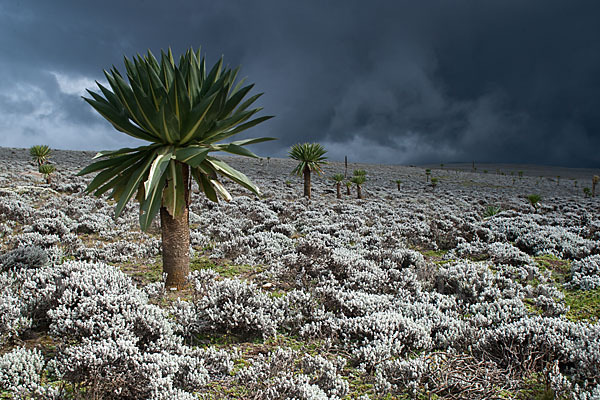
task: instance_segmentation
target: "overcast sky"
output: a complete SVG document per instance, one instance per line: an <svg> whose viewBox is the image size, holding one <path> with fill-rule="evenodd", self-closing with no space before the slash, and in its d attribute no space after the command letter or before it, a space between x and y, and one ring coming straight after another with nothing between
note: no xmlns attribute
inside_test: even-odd
<svg viewBox="0 0 600 400"><path fill-rule="evenodd" d="M568 166L595 167L600 166L600 1L509 0L339 1L234 0L213 1L193 0L120 0L116 1L0 0L0 146L23 147L45 143L54 148L92 150L109 149L136 145L133 139L116 131L80 98L86 88L95 88L94 80L103 80L102 70L114 65L124 71L122 58L151 50L156 54L170 46L176 54L201 46L210 66L223 54L229 66L242 65L241 74L256 84L255 92L266 92L260 101L264 114L276 117L248 131L244 137L273 136L280 140L253 147L263 156L284 157L293 142L317 141L325 145L332 159L342 160L345 155L357 162L412 164L460 161L533 163Z"/></svg>

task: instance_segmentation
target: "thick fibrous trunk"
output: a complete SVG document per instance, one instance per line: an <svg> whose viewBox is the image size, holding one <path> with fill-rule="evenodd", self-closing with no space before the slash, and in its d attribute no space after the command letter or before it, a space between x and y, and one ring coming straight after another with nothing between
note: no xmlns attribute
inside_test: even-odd
<svg viewBox="0 0 600 400"><path fill-rule="evenodd" d="M308 166L306 167L305 167L303 172L304 174L304 196L308 197L310 200L311 196L311 172Z"/></svg>
<svg viewBox="0 0 600 400"><path fill-rule="evenodd" d="M347 186L347 195L351 195L350 186Z"/></svg>
<svg viewBox="0 0 600 400"><path fill-rule="evenodd" d="M397 183L397 188L399 192L401 190L400 183Z"/></svg>
<svg viewBox="0 0 600 400"><path fill-rule="evenodd" d="M180 289L186 286L188 276L190 271L189 266L190 229L189 228L189 167L182 163L183 181L188 183L185 192L186 203L185 209L181 215L176 217L172 217L164 206L160 208L162 248L163 272L167 274L165 286L171 288L175 287Z"/></svg>
<svg viewBox="0 0 600 400"><path fill-rule="evenodd" d="M362 199L362 194L361 185L357 185L357 197L358 199Z"/></svg>
<svg viewBox="0 0 600 400"><path fill-rule="evenodd" d="M336 185L337 193L337 198L340 199L341 197L341 184L339 181Z"/></svg>

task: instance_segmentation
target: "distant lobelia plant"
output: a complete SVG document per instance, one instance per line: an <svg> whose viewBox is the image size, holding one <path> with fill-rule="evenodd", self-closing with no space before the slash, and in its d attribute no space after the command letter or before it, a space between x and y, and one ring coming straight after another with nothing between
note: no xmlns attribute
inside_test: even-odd
<svg viewBox="0 0 600 400"><path fill-rule="evenodd" d="M348 159L346 155L345 157L345 161L344 159L345 167L345 171L344 176L345 178L347 177L348 163Z"/></svg>
<svg viewBox="0 0 600 400"><path fill-rule="evenodd" d="M48 145L34 145L29 149L29 153L38 166L38 167L47 162L50 156L51 150Z"/></svg>
<svg viewBox="0 0 600 400"><path fill-rule="evenodd" d="M358 200L363 198L362 193L362 186L366 181L366 171L361 169L354 171L351 180L352 183L356 184L357 192L357 196Z"/></svg>
<svg viewBox="0 0 600 400"><path fill-rule="evenodd" d="M425 171L426 177L426 181L429 182L429 178L431 174L431 170L430 169L426 169Z"/></svg>
<svg viewBox="0 0 600 400"><path fill-rule="evenodd" d="M600 176L596 175L594 175L592 179L592 197L595 197L595 192L596 186L600 181Z"/></svg>
<svg viewBox="0 0 600 400"><path fill-rule="evenodd" d="M345 182L346 190L347 188L346 193L347 195L351 195L350 187L351 188L353 184L350 180L349 180Z"/></svg>
<svg viewBox="0 0 600 400"><path fill-rule="evenodd" d="M401 190L401 186L402 180L398 179L394 181L397 185L397 190L399 191Z"/></svg>
<svg viewBox="0 0 600 400"><path fill-rule="evenodd" d="M484 211L484 218L490 218L495 215L499 213L501 211L501 207L500 206L492 205L488 205Z"/></svg>
<svg viewBox="0 0 600 400"><path fill-rule="evenodd" d="M342 198L341 197L341 185L345 178L343 174L339 173L334 175L330 178L336 185L336 194L338 199Z"/></svg>
<svg viewBox="0 0 600 400"><path fill-rule="evenodd" d="M532 195L528 195L527 198L529 202L534 208L537 211L539 204L539 203L541 200L541 196L538 194L530 194Z"/></svg>
<svg viewBox="0 0 600 400"><path fill-rule="evenodd" d="M51 183L51 175L56 171L56 167L52 164L43 164L38 167L38 171L43 175L46 180L46 183L49 184Z"/></svg>
<svg viewBox="0 0 600 400"><path fill-rule="evenodd" d="M584 196L587 197L592 197L592 192L590 188L588 187L584 187L583 190Z"/></svg>
<svg viewBox="0 0 600 400"><path fill-rule="evenodd" d="M431 180L431 185L434 190L437 186L439 182L439 179L435 177L432 177Z"/></svg>
<svg viewBox="0 0 600 400"><path fill-rule="evenodd" d="M304 196L311 198L311 172L316 172L319 176L323 171L321 166L327 163L325 155L326 151L323 146L317 143L299 143L292 146L289 152L289 157L299 162L292 172L299 176L304 175Z"/></svg>
<svg viewBox="0 0 600 400"><path fill-rule="evenodd" d="M521 178L523 177L523 171L518 171L518 175L520 179Z"/></svg>
<svg viewBox="0 0 600 400"><path fill-rule="evenodd" d="M192 177L209 200L217 202L219 197L229 201L232 197L218 178L223 176L259 195L259 189L243 174L208 153L222 151L238 155L257 158L245 145L262 142L273 138L247 139L224 144L220 142L272 117L266 116L251 119L261 108L248 109L263 93L244 99L254 85L243 86L244 79L237 81L238 69L223 68L223 57L208 71L199 51L189 50L176 62L170 49L166 53L162 51L158 61L150 51L143 57L139 55L132 60L124 59L128 82L115 67L105 74L110 88L97 83L100 93L87 90L91 98L83 98L118 130L132 137L150 142L146 146L101 152L94 158L101 158L80 171L78 175L99 172L85 190L98 196L107 192L116 201L115 216L119 216L127 203L134 196L140 204L139 224L145 232L156 215L160 212L161 226L163 271L167 274L166 286L179 288L185 285L189 271L189 249L190 245L189 212Z"/></svg>

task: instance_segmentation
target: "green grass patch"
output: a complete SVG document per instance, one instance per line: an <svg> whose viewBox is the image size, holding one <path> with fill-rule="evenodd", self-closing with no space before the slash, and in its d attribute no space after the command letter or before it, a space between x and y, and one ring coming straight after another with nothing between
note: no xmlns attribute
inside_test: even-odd
<svg viewBox="0 0 600 400"><path fill-rule="evenodd" d="M157 257L153 262L147 263L140 263L130 262L119 264L111 264L119 268L125 273L133 278L133 280L144 285L150 283L158 282L162 280L162 263L160 257Z"/></svg>
<svg viewBox="0 0 600 400"><path fill-rule="evenodd" d="M551 275L552 281L558 284L564 284L568 279L570 274L571 268L570 261L568 260L561 259L553 255L547 254L535 257L534 258L538 266L541 271L550 271Z"/></svg>
<svg viewBox="0 0 600 400"><path fill-rule="evenodd" d="M543 310L541 309L536 305L534 300L530 298L526 298L522 300L524 304L529 313L533 315L541 315L543 314Z"/></svg>
<svg viewBox="0 0 600 400"><path fill-rule="evenodd" d="M424 257L441 258L447 254L448 252L448 250L422 250L421 253Z"/></svg>
<svg viewBox="0 0 600 400"><path fill-rule="evenodd" d="M565 297L565 302L570 308L570 309L566 316L570 321L582 321L597 322L600 318L600 288L588 291L579 290L575 291L564 291Z"/></svg>
<svg viewBox="0 0 600 400"><path fill-rule="evenodd" d="M515 398L522 400L554 400L559 398L555 397L553 390L549 387L541 373L533 373L532 375L524 378L523 381L523 388L517 392Z"/></svg>
<svg viewBox="0 0 600 400"><path fill-rule="evenodd" d="M411 247L412 250L418 251L423 255L427 262L431 262L437 265L441 265L449 263L455 261L454 259L449 259L447 260L443 258L448 252L450 250L432 250L420 249L415 247Z"/></svg>
<svg viewBox="0 0 600 400"><path fill-rule="evenodd" d="M261 272L264 271L264 267L257 265L236 265L226 262L222 263L218 263L205 256L199 256L190 261L190 268L192 271L196 270L211 269L220 275L227 278L240 277L246 278Z"/></svg>
<svg viewBox="0 0 600 400"><path fill-rule="evenodd" d="M218 400L226 398L229 399L237 399L235 398L243 399L250 398L250 393L245 385L241 385L230 381L220 380L222 381L213 381L207 384L206 388L202 393L202 399Z"/></svg>

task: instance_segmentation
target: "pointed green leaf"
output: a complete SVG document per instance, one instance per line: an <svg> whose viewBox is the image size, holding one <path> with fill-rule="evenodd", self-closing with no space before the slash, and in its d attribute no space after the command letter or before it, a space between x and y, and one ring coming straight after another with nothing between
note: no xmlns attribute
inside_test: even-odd
<svg viewBox="0 0 600 400"><path fill-rule="evenodd" d="M173 217L180 216L185 208L185 183L182 175L181 164L177 164L176 160L171 160L167 169L167 183L163 193L163 203L169 213Z"/></svg>
<svg viewBox="0 0 600 400"><path fill-rule="evenodd" d="M118 203L115 209L115 219L120 215L126 204L134 194L140 184L143 180L155 157L157 151L153 151L145 157L142 161L141 165L132 173L129 180L124 188L123 192L119 196Z"/></svg>
<svg viewBox="0 0 600 400"><path fill-rule="evenodd" d="M156 138L147 132L135 126L128 120L127 116L117 111L113 108L107 105L88 98L83 99L89 104L100 114L106 119L118 130L128 135L136 138L154 142Z"/></svg>
<svg viewBox="0 0 600 400"><path fill-rule="evenodd" d="M236 111L237 112L235 113L244 111L251 105L259 98L264 94L262 92L251 97L241 104Z"/></svg>
<svg viewBox="0 0 600 400"><path fill-rule="evenodd" d="M136 152L140 152L159 146L155 144L151 145L145 146L141 146L136 148L122 148L117 150L111 151L113 150L107 150L98 152L93 158L94 159L95 159L106 156L114 156L123 154L127 154Z"/></svg>
<svg viewBox="0 0 600 400"><path fill-rule="evenodd" d="M219 142L228 138L234 135L252 127L273 117L274 116L263 116L250 121L240 125L230 130L220 133L216 135L211 138L211 142Z"/></svg>
<svg viewBox="0 0 600 400"><path fill-rule="evenodd" d="M210 96L209 96L204 99L196 106L192 109L188 115L187 120L182 128L182 133L180 141L180 144L184 144L190 141L195 135L198 129L206 116L208 112L211 108L216 98L216 93Z"/></svg>
<svg viewBox="0 0 600 400"><path fill-rule="evenodd" d="M158 150L156 157L152 163L148 174L148 178L144 184L144 188L146 196L153 191L154 186L159 182L161 178L164 174L169 162L174 155L174 150L173 146L168 146Z"/></svg>
<svg viewBox="0 0 600 400"><path fill-rule="evenodd" d="M202 172L201 172L199 168L194 168L192 174L195 179L198 185L200 190L205 194L208 199L214 202L218 202L218 197L216 192L210 181L206 175Z"/></svg>
<svg viewBox="0 0 600 400"><path fill-rule="evenodd" d="M87 187L85 191L86 193L90 193L95 190L106 182L113 177L119 175L123 171L128 168L129 168L141 159L142 154L130 157L126 160L108 168L96 175Z"/></svg>
<svg viewBox="0 0 600 400"><path fill-rule="evenodd" d="M111 180L110 181L99 188L94 192L94 196L99 197L106 192L111 189L113 189L117 186L121 185L125 185L128 179L129 179L129 175L125 173L118 175Z"/></svg>
<svg viewBox="0 0 600 400"><path fill-rule="evenodd" d="M225 118L229 116L233 111L237 105L241 102L246 95L254 86L254 84L251 84L238 91L237 93L233 94L231 98L227 100L224 108L221 113L221 118Z"/></svg>
<svg viewBox="0 0 600 400"><path fill-rule="evenodd" d="M218 192L224 200L228 202L232 200L232 196L230 194L225 188L219 181L215 179L211 179L210 182L214 188L216 192Z"/></svg>
<svg viewBox="0 0 600 400"><path fill-rule="evenodd" d="M177 160L181 162L189 165L194 168L201 164L204 160L208 154L210 150L206 147L194 146L187 146L189 147L180 148L176 150L175 155Z"/></svg>
<svg viewBox="0 0 600 400"><path fill-rule="evenodd" d="M222 161L212 157L208 157L205 161L215 170L220 174L225 176L246 188L255 194L260 196L260 192L258 188L250 180L247 176L231 167L229 165Z"/></svg>
<svg viewBox="0 0 600 400"><path fill-rule="evenodd" d="M152 222L152 221L158 212L162 203L162 196L168 174L162 174L159 179L157 184L153 186L150 192L146 192L145 195L146 199L140 205L140 213L139 220L142 231L147 231Z"/></svg>
<svg viewBox="0 0 600 400"><path fill-rule="evenodd" d="M229 144L234 144L240 146L248 145L253 144L259 143L267 141L276 140L276 138L270 137L264 137L260 138L256 138L246 139L232 142Z"/></svg>
<svg viewBox="0 0 600 400"><path fill-rule="evenodd" d="M119 156L113 157L95 162L87 166L77 173L78 176L82 176L90 173L122 164L128 160L132 159L132 156L129 154L125 154Z"/></svg>
<svg viewBox="0 0 600 400"><path fill-rule="evenodd" d="M233 154L255 158L259 158L259 157L248 149L244 147L234 144L226 144L222 145L217 145L212 147L217 151L222 151L227 152Z"/></svg>

